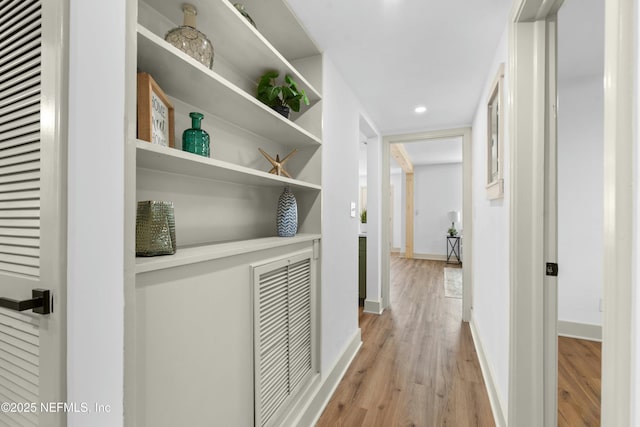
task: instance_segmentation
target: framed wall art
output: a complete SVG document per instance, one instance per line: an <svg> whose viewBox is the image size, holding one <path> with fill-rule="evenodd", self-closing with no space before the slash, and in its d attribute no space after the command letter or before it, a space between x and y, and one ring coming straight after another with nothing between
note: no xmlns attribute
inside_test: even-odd
<svg viewBox="0 0 640 427"><path fill-rule="evenodd" d="M503 95L504 63L501 63L490 90L487 105L487 179L486 186L488 199L498 199L504 197L504 164L503 160L504 146L504 99Z"/></svg>
<svg viewBox="0 0 640 427"><path fill-rule="evenodd" d="M142 72L137 74L137 137L142 140L166 147L174 147L175 134L174 127L174 108L166 95L152 77L147 73Z"/></svg>

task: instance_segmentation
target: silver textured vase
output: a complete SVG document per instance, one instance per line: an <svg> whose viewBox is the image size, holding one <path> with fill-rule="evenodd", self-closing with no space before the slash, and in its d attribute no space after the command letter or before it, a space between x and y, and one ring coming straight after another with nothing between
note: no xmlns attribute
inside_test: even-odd
<svg viewBox="0 0 640 427"><path fill-rule="evenodd" d="M184 15L183 25L166 33L165 40L175 47L186 53L190 56L209 68L212 68L213 64L214 52L212 44L205 34L196 29L196 19L197 11L194 5L185 3L182 7Z"/></svg>
<svg viewBox="0 0 640 427"><path fill-rule="evenodd" d="M176 250L175 219L174 214L174 206L172 202L158 201L141 201L137 204L136 227L136 256L151 256L175 254Z"/></svg>
<svg viewBox="0 0 640 427"><path fill-rule="evenodd" d="M278 201L277 222L277 235L280 237L294 237L297 232L298 223L297 202L295 197L288 186L284 190L280 196Z"/></svg>

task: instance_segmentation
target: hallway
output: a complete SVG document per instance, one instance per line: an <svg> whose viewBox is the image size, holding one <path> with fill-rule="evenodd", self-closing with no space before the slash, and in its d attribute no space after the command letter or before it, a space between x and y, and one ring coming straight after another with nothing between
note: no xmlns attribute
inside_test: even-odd
<svg viewBox="0 0 640 427"><path fill-rule="evenodd" d="M392 282L391 290L392 306L380 316L360 313L363 345L318 422L317 426L483 426L494 425L490 406L468 324L461 322L461 300L445 297L443 285L443 270L446 264L439 261L409 260L393 256L391 260Z"/></svg>

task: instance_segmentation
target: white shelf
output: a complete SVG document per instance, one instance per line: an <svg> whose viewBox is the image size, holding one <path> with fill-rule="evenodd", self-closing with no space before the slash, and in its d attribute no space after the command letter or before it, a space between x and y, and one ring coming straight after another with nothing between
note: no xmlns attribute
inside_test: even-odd
<svg viewBox="0 0 640 427"><path fill-rule="evenodd" d="M211 40L214 50L214 70L215 68L215 56L219 55L232 64L242 74L256 80L265 72L271 70L278 70L283 78L285 74L291 74L300 89L304 89L312 102L321 99L321 95L288 61L261 33L260 29L266 30L267 26L256 22L258 29L257 31L236 9L229 0L196 0L189 2L198 8L197 27ZM181 2L161 0L146 0L147 4L176 24L182 24L183 18L183 13L180 6ZM280 4L280 9L271 13L285 12L286 6ZM271 7L275 2L268 2ZM293 18L288 22L295 22ZM249 15L253 16L248 8ZM293 40L289 43L298 43ZM291 11L286 10L290 16Z"/></svg>
<svg viewBox="0 0 640 427"><path fill-rule="evenodd" d="M321 51L307 33L305 29L301 24L296 16L285 1L245 0L241 3L243 3L251 17L255 20L259 31L280 53L290 61L309 57L321 54Z"/></svg>
<svg viewBox="0 0 640 427"><path fill-rule="evenodd" d="M321 186L264 172L222 161L202 156L172 148L155 145L145 141L136 140L137 153L136 158L137 167L202 178L238 184L254 186L279 187L289 186L293 189L306 190L321 190Z"/></svg>
<svg viewBox="0 0 640 427"><path fill-rule="evenodd" d="M321 144L320 138L312 134L292 121L285 118L250 95L181 51L172 46L143 26L138 25L137 49L138 70L150 73L165 93L263 137L291 146L303 147L312 144Z"/></svg>
<svg viewBox="0 0 640 427"><path fill-rule="evenodd" d="M299 234L294 237L270 237L230 242L218 243L201 245L182 248L178 248L177 254L153 257L140 257L136 258L136 274L146 273L159 270L166 269L233 256L310 241L321 239L321 234Z"/></svg>

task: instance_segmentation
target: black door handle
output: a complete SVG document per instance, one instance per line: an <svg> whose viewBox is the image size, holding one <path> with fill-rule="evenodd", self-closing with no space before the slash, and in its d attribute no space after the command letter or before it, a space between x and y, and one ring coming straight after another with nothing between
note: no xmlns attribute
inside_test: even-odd
<svg viewBox="0 0 640 427"><path fill-rule="evenodd" d="M8 298L0 297L0 307L1 307L16 311L24 311L32 308L34 313L43 314L50 314L51 310L50 291L43 289L32 289L32 299L28 300L20 301Z"/></svg>

